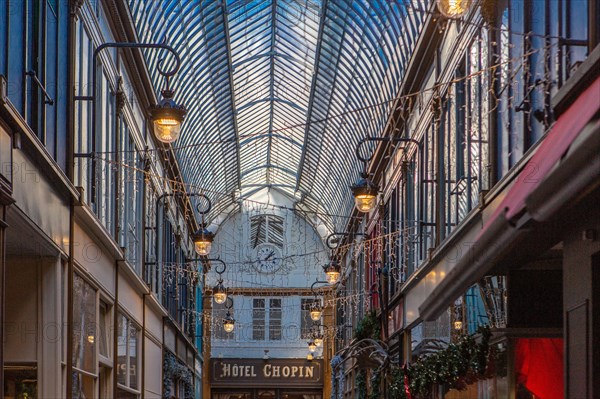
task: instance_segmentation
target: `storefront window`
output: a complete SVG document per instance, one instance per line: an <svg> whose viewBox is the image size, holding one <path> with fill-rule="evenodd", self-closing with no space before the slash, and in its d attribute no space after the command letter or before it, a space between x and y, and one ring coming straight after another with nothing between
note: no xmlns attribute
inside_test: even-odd
<svg viewBox="0 0 600 399"><path fill-rule="evenodd" d="M83 373L73 372L73 399L86 399L94 397L94 387L95 377Z"/></svg>
<svg viewBox="0 0 600 399"><path fill-rule="evenodd" d="M73 367L87 372L96 373L95 359L96 339L96 291L79 276L74 274L73 313L74 326L73 331Z"/></svg>
<svg viewBox="0 0 600 399"><path fill-rule="evenodd" d="M563 375L564 343L563 338L517 338L515 344L515 376L517 399L524 399L547 398L562 396L564 390Z"/></svg>
<svg viewBox="0 0 600 399"><path fill-rule="evenodd" d="M73 319L74 323L73 332L73 375L72 398L89 398L93 397L94 391L94 384L97 377L96 350L96 344L98 340L96 325L97 294L95 289L82 278L75 273L73 283Z"/></svg>
<svg viewBox="0 0 600 399"><path fill-rule="evenodd" d="M125 316L120 314L118 318L118 324L117 328L118 336L118 365L117 370L118 384L134 390L138 390L138 343L139 329Z"/></svg>
<svg viewBox="0 0 600 399"><path fill-rule="evenodd" d="M22 365L16 366L4 365L4 398L27 399L37 398L37 371L35 365L31 364L32 365Z"/></svg>
<svg viewBox="0 0 600 399"><path fill-rule="evenodd" d="M108 330L107 325L110 325L109 320L108 321L109 316L108 305L101 301L99 308L99 327L98 336L99 348L99 354L104 357L109 358L109 347L108 343L109 341Z"/></svg>

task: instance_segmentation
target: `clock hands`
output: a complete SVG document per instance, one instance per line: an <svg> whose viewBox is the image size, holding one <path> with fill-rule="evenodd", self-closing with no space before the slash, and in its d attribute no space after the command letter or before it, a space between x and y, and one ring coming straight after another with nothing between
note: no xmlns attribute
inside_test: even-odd
<svg viewBox="0 0 600 399"><path fill-rule="evenodd" d="M265 259L265 260L269 260L275 253L274 249L273 251L272 249L270 253Z"/></svg>

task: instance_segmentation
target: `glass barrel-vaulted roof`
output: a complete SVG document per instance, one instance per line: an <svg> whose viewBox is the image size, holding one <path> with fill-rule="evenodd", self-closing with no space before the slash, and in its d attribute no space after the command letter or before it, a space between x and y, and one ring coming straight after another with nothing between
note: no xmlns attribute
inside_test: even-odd
<svg viewBox="0 0 600 399"><path fill-rule="evenodd" d="M174 147L185 181L208 195L216 206L211 217L231 209L237 198L243 198L266 187L275 188L300 200L298 208L306 212L317 212L322 220L332 228L342 228L347 221L342 215L350 215L352 200L348 187L358 178L359 165L354 155L355 144L364 137L381 135L397 92L427 8L426 0L367 1L331 0L243 0L231 1L169 0L128 0L141 42L167 42L178 51L182 60L182 67L172 83L176 91L176 101L185 105L188 110L181 137ZM164 85L156 67L164 53L146 52L149 68L158 89Z"/></svg>

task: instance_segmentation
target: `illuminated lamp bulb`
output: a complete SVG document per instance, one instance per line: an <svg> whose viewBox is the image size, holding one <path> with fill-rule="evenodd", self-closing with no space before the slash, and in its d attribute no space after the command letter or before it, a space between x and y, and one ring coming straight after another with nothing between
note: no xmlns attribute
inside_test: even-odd
<svg viewBox="0 0 600 399"><path fill-rule="evenodd" d="M355 200L355 206L358 211L363 213L367 213L374 209L376 205L379 188L365 173L363 173L357 183L351 187L351 190Z"/></svg>
<svg viewBox="0 0 600 399"><path fill-rule="evenodd" d="M322 315L322 308L318 305L317 305L310 310L310 314L311 320L316 321L320 320L320 319Z"/></svg>
<svg viewBox="0 0 600 399"><path fill-rule="evenodd" d="M235 320L234 320L229 312L229 310L223 322L223 326L224 330L228 333L230 333L234 330L235 324Z"/></svg>
<svg viewBox="0 0 600 399"><path fill-rule="evenodd" d="M225 288L222 284L222 282L220 282L214 287L213 292L213 297L214 301L218 304L224 304L227 299L227 293Z"/></svg>
<svg viewBox="0 0 600 399"><path fill-rule="evenodd" d="M214 238L214 234L207 230L202 227L196 232L192 236L192 240L193 240L196 253L201 256L207 256L210 252Z"/></svg>
<svg viewBox="0 0 600 399"><path fill-rule="evenodd" d="M472 0L437 0L437 7L440 13L446 17L454 19L463 17L469 10L472 4Z"/></svg>
<svg viewBox="0 0 600 399"><path fill-rule="evenodd" d="M181 125L186 113L185 107L177 105L173 99L174 92L170 90L162 90L163 99L159 103L150 109L151 117L153 124L155 136L160 141L164 143L171 143L178 139L181 131Z"/></svg>
<svg viewBox="0 0 600 399"><path fill-rule="evenodd" d="M326 275L326 279L329 284L334 284L338 282L340 278L341 274L341 269L339 265L335 260L331 260L329 264L325 270Z"/></svg>

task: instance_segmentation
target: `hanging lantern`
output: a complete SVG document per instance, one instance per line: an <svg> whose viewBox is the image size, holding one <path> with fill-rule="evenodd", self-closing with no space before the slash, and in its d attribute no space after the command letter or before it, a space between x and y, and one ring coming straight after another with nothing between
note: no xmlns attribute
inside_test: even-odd
<svg viewBox="0 0 600 399"><path fill-rule="evenodd" d="M322 315L323 310L321 306L317 303L313 305L310 310L310 314L311 320L316 321L320 320Z"/></svg>
<svg viewBox="0 0 600 399"><path fill-rule="evenodd" d="M463 322L459 320L456 320L454 323L454 329L457 330L462 330L463 326Z"/></svg>
<svg viewBox="0 0 600 399"><path fill-rule="evenodd" d="M173 99L174 91L167 89L162 91L163 98L157 105L153 106L150 110L155 135L158 140L164 143L171 143L178 139L181 131L181 125L186 113L185 107L176 104Z"/></svg>
<svg viewBox="0 0 600 399"><path fill-rule="evenodd" d="M218 304L224 304L227 299L227 293L226 289L223 285L221 279L213 289L213 297L214 301Z"/></svg>
<svg viewBox="0 0 600 399"><path fill-rule="evenodd" d="M317 347L321 347L323 345L324 339L323 335L319 330L315 335L314 342Z"/></svg>
<svg viewBox="0 0 600 399"><path fill-rule="evenodd" d="M317 346L312 338L308 343L308 349L310 353L314 353L316 351L317 347Z"/></svg>
<svg viewBox="0 0 600 399"><path fill-rule="evenodd" d="M195 249L198 255L203 256L207 256L210 252L214 238L214 234L206 229L202 226L197 232L192 235L192 239L194 243Z"/></svg>
<svg viewBox="0 0 600 399"><path fill-rule="evenodd" d="M315 358L314 357L312 353L308 353L307 356L307 361L311 361Z"/></svg>
<svg viewBox="0 0 600 399"><path fill-rule="evenodd" d="M379 189L379 187L370 179L366 173L362 173L361 177L355 185L351 186L351 190L355 200L355 207L360 212L367 213L375 208L377 201L376 201Z"/></svg>
<svg viewBox="0 0 600 399"><path fill-rule="evenodd" d="M332 259L331 260L329 264L325 269L326 277L327 282L330 284L334 284L338 282L340 278L341 274L341 268L338 262Z"/></svg>
<svg viewBox="0 0 600 399"><path fill-rule="evenodd" d="M472 0L436 0L437 6L440 13L446 17L454 19L463 17L470 9L472 4Z"/></svg>
<svg viewBox="0 0 600 399"><path fill-rule="evenodd" d="M231 315L229 311L228 311L224 320L223 321L223 326L224 330L228 333L230 333L234 330L235 324L235 320Z"/></svg>

